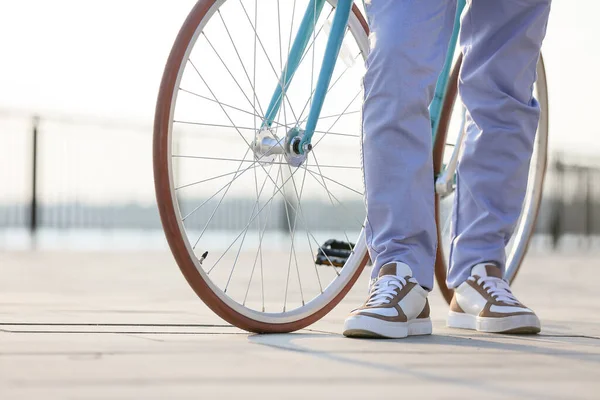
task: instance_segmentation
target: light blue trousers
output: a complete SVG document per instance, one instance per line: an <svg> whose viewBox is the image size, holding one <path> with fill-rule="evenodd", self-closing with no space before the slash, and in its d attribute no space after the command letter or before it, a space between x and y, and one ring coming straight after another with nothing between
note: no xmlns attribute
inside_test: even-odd
<svg viewBox="0 0 600 400"><path fill-rule="evenodd" d="M432 100L435 84L444 62L456 12L456 0L369 0L366 6L371 28L371 48L364 80L365 95L363 110L363 149L367 210L366 237L375 276L381 266L391 261L405 262L412 268L416 279L425 288L432 289L437 240L435 223L432 154L432 135L428 107ZM457 171L458 181L454 207L453 236L448 285L457 288L470 274L470 269L478 263L491 262L503 268L505 263L505 248L514 230L525 195L528 173L539 116L539 105L532 95L540 49L546 30L551 0L470 0L463 14L459 41L464 57L459 83L459 92L468 114L467 138Z"/></svg>

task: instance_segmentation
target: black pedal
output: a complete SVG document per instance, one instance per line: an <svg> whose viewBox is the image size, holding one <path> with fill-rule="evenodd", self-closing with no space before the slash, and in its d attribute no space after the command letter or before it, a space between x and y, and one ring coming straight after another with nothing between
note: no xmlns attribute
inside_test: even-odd
<svg viewBox="0 0 600 400"><path fill-rule="evenodd" d="M322 265L338 267L343 267L352 253L352 250L355 246L355 244L347 242L331 239L326 242L320 247L315 261L317 265Z"/></svg>

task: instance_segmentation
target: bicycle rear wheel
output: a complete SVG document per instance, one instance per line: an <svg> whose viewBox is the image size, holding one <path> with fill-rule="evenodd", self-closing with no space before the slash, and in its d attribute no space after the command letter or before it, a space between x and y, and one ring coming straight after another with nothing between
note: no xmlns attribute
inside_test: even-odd
<svg viewBox="0 0 600 400"><path fill-rule="evenodd" d="M504 278L511 283L515 278L526 254L529 242L534 231L541 201L547 161L548 127L548 96L546 76L543 59L541 56L537 68L537 80L534 86L534 94L540 105L541 113L530 167L527 190L521 214L518 221L512 238L506 247L507 262ZM444 102L442 114L434 145L434 172L437 177L444 169L444 161L448 159L457 142L462 116L462 111L455 108L458 95L458 77L463 57L459 57L453 68L449 82L449 89ZM438 248L435 267L436 281L446 300L449 304L454 292L447 287L446 283L451 235L452 205L454 201L454 192L443 199L436 195L436 214L438 238Z"/></svg>
<svg viewBox="0 0 600 400"><path fill-rule="evenodd" d="M255 332L288 332L300 329L318 320L331 310L352 287L368 260L362 229L365 216L360 155L363 62L369 51L367 22L354 5L343 45L313 139L313 149L300 166L293 166L284 155L257 154L250 144L261 134L280 139L305 122L328 37L328 26L337 2L330 0L326 3L284 100L278 117L270 128L261 130L266 107L284 69L294 35L309 1L247 0L199 0L188 17L174 44L164 72L157 103L154 128L154 170L156 194L163 228L175 260L193 290L219 317L243 329ZM330 260L321 244L336 235L348 245L350 255L341 269L338 260Z"/></svg>

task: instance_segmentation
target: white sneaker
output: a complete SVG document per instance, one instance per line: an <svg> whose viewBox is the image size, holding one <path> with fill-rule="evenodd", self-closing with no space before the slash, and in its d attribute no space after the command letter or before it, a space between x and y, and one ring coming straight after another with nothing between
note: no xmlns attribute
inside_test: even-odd
<svg viewBox="0 0 600 400"><path fill-rule="evenodd" d="M384 265L381 269L377 278L371 287L369 296L364 305L352 311L345 321L343 334L348 337L391 338L403 338L414 335L429 335L432 331L432 326L429 314L430 310L427 298L428 292L420 286L412 276L412 272L408 265L398 262L394 262Z"/></svg>
<svg viewBox="0 0 600 400"><path fill-rule="evenodd" d="M471 329L483 332L500 333L539 333L541 328L540 321L534 312L518 301L512 293L508 283L501 278L501 270L494 265L486 264L480 264L472 268L470 277L456 289L450 308L447 325L454 328Z"/></svg>

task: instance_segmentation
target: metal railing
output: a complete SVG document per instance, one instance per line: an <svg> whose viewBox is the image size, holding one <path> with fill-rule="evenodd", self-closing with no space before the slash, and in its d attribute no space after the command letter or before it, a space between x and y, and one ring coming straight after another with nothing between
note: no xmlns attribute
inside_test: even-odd
<svg viewBox="0 0 600 400"><path fill-rule="evenodd" d="M538 224L538 230L551 234L553 247L558 247L562 238L568 235L575 235L579 237L581 245L589 247L593 244L590 239L600 235L600 158L574 161L573 157L567 157L562 154L556 154L548 172L547 185L546 190L553 194L546 199L544 213Z"/></svg>
<svg viewBox="0 0 600 400"><path fill-rule="evenodd" d="M94 119L32 116L22 113L0 112L0 185L4 190L0 195L0 228L26 228L33 232L40 228L67 229L161 229L155 204L152 171L151 146L151 126ZM563 155L555 155L549 165L543 201L536 232L550 235L554 244L558 244L564 235L597 236L600 232L600 159L574 162ZM222 204L225 212L211 223L216 230L242 229L255 199L238 198ZM340 226L328 205L315 203L311 210L311 226L327 230L356 228L353 226ZM272 229L287 230L284 202L280 201L277 206L281 209L281 219L272 224ZM358 200L348 206L358 211L364 205ZM197 220L203 220L200 213Z"/></svg>

